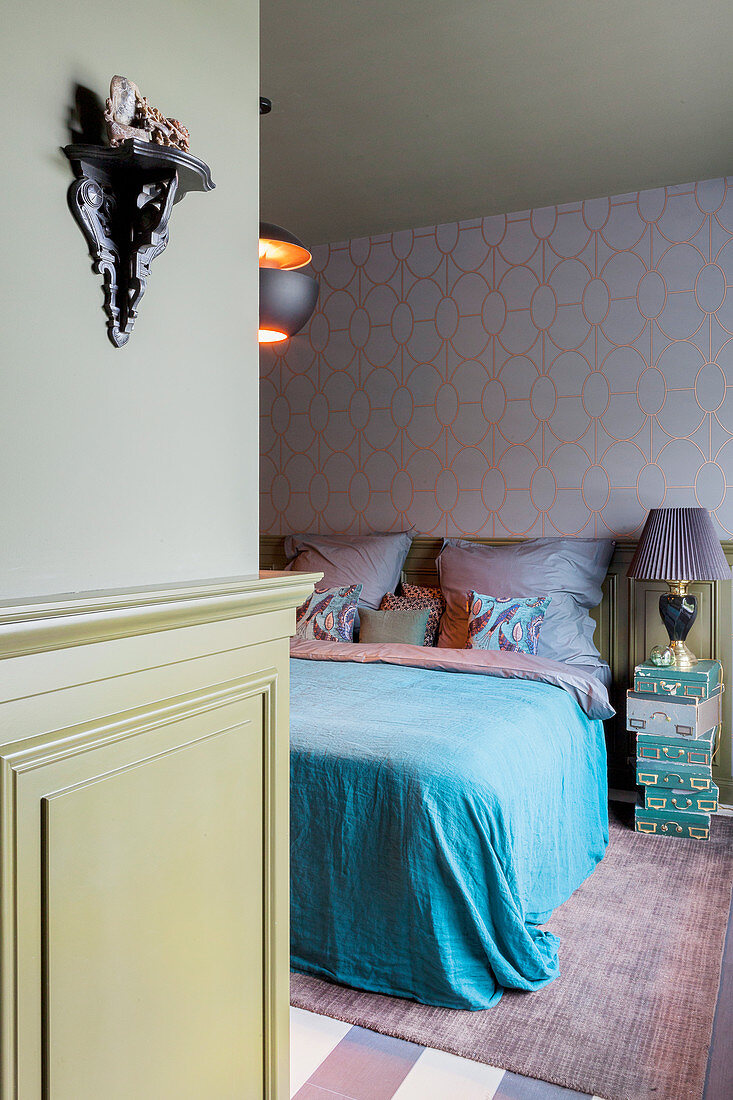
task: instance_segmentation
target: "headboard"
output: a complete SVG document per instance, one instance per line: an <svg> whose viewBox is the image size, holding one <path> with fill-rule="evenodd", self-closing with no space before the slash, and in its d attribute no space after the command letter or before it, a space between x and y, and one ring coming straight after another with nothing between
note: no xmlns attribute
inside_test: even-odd
<svg viewBox="0 0 733 1100"><path fill-rule="evenodd" d="M613 786L629 789L634 785L633 769L629 766L634 746L625 730L625 693L630 684L634 666L645 659L653 645L665 642L666 637L658 612L658 598L667 589L664 582L630 580L625 576L636 546L635 540L618 540L603 587L603 602L591 613L597 624L595 642L612 671L612 701L618 712L617 719L608 724L609 780ZM727 582L696 582L691 589L698 597L698 616L689 636L690 647L700 658L712 657L723 661L723 677L731 681L724 697L724 724L717 764L713 770L714 779L721 789L721 801L733 804L733 780L731 776L731 704L733 700L733 621L731 613L731 585ZM415 536L405 564L403 578L413 583L433 586L438 584L436 560L444 539L425 536ZM285 563L284 537L264 535L260 540L261 569L282 569ZM498 545L524 541L515 539L471 538L472 543ZM723 542L723 548L729 563L733 565L733 542Z"/></svg>

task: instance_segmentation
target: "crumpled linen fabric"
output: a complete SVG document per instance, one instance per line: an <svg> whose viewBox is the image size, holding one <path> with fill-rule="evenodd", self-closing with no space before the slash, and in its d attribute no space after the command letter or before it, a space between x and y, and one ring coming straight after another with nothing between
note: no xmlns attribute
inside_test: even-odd
<svg viewBox="0 0 733 1100"><path fill-rule="evenodd" d="M293 967L346 985L457 1009L484 1009L496 1004L504 989L539 990L559 974L557 937L540 927L585 879L603 857L608 839L606 760L602 721L586 714L574 695L551 681L475 671L458 661L453 669L363 659L365 650L421 650L415 646L364 646L293 642L291 665L291 957ZM538 660L527 655L480 652L479 667L507 657L520 664ZM327 661L312 655L318 650L352 654ZM599 697L606 694L600 682L589 676Z"/></svg>

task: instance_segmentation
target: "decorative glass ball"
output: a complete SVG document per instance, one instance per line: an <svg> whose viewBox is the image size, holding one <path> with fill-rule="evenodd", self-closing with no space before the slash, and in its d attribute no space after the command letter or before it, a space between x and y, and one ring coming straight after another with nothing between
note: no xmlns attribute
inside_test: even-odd
<svg viewBox="0 0 733 1100"><path fill-rule="evenodd" d="M662 646L658 645L653 647L650 653L649 658L650 663L658 667L668 667L672 665L674 661L674 654L672 650L669 646Z"/></svg>

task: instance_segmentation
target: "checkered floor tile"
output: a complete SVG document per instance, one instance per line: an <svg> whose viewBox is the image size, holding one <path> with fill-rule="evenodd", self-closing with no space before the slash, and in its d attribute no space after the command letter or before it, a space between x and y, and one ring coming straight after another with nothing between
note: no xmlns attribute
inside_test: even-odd
<svg viewBox="0 0 733 1100"><path fill-rule="evenodd" d="M517 1075L500 1069L350 1025L292 1007L291 1012L291 1097L295 1100L493 1100L570 1100L586 1095L550 1084Z"/></svg>

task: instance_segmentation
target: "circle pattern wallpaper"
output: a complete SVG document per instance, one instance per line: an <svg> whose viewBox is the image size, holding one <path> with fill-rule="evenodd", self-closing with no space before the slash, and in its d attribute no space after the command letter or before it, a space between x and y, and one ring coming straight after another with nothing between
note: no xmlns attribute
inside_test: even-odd
<svg viewBox="0 0 733 1100"><path fill-rule="evenodd" d="M320 246L314 250L313 267L320 284L319 304L307 328L293 339L261 350L261 530L266 533L412 530L421 534L511 537L544 535L631 536L638 533L649 507L698 505L710 510L723 538L733 535L733 297L733 180L714 180Z"/></svg>

